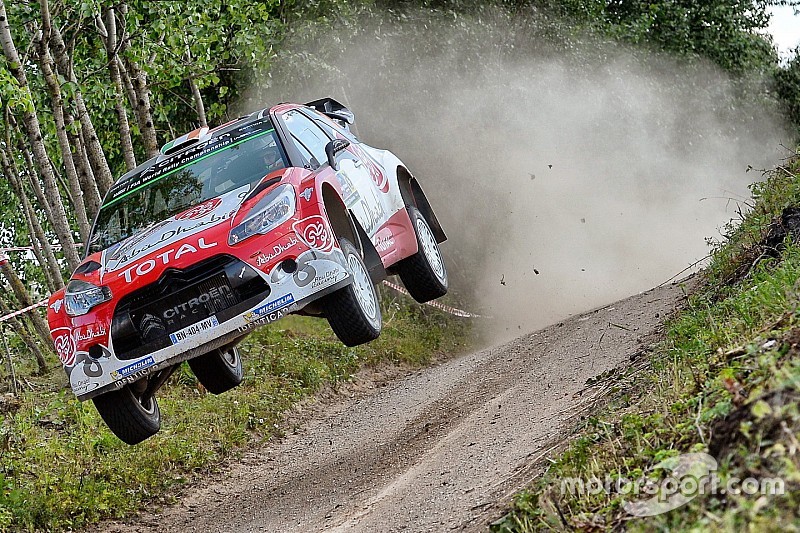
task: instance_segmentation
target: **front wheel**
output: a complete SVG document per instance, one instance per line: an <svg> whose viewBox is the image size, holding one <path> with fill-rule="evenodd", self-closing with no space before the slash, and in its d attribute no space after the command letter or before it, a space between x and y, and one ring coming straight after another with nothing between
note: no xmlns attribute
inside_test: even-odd
<svg viewBox="0 0 800 533"><path fill-rule="evenodd" d="M427 222L420 212L414 207L408 207L408 213L415 231L419 252L397 263L396 269L407 290L416 301L424 303L445 295L448 290L449 283L446 267L435 237Z"/></svg>
<svg viewBox="0 0 800 533"><path fill-rule="evenodd" d="M129 384L119 390L108 392L92 399L101 417L112 432L125 443L132 445L139 443L155 434L159 431L161 422L159 407L154 396L137 395Z"/></svg>
<svg viewBox="0 0 800 533"><path fill-rule="evenodd" d="M347 346L355 346L369 342L377 338L381 332L382 320L377 294L374 286L357 248L346 239L341 239L340 245L354 282L322 299L322 304L326 318L337 337Z"/></svg>
<svg viewBox="0 0 800 533"><path fill-rule="evenodd" d="M243 370L241 357L236 346L226 349L219 349L194 358L189 360L188 363L198 381L212 394L220 394L229 390L240 384L243 378Z"/></svg>

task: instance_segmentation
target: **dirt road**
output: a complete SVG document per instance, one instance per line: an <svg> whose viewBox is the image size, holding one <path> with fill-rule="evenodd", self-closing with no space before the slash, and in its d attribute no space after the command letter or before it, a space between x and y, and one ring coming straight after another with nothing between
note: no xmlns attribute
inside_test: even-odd
<svg viewBox="0 0 800 533"><path fill-rule="evenodd" d="M221 482L210 484L159 515L144 517L134 526L114 528L120 531L364 531L421 531L482 530L497 509L493 505L530 478L529 464L547 451L569 428L569 418L588 405L592 391L585 391L587 379L625 364L657 335L662 319L684 300L682 289L673 285L655 289L521 337L507 344L461 357L418 372L370 392L339 401L283 441L248 456Z"/></svg>

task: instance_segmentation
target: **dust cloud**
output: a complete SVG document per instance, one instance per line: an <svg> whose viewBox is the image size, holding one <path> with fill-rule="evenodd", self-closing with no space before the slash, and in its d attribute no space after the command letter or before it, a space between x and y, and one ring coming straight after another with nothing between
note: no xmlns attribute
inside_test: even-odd
<svg viewBox="0 0 800 533"><path fill-rule="evenodd" d="M495 12L472 18L450 18L421 13L399 22L379 18L359 31L331 31L302 40L276 63L272 73L240 106L245 110L280 101L306 101L328 95L344 101L354 111L361 140L394 151L418 177L450 238L444 246L455 294L463 305L494 318L489 334L496 340L516 336L568 316L652 288L710 252L705 239L716 236L749 196L747 185L761 176L745 169L771 167L782 154L780 144L790 140L776 114L759 103L748 103L746 84L734 82L708 64L688 64L657 54L623 48L589 36L559 35L558 26L539 16L524 19Z"/></svg>

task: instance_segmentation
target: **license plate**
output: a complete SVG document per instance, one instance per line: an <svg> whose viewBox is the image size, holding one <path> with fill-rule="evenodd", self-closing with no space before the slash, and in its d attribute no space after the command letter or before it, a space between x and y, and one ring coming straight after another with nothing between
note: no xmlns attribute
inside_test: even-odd
<svg viewBox="0 0 800 533"><path fill-rule="evenodd" d="M182 342L191 337L219 325L219 321L215 315L208 318L180 330L169 335L173 345Z"/></svg>

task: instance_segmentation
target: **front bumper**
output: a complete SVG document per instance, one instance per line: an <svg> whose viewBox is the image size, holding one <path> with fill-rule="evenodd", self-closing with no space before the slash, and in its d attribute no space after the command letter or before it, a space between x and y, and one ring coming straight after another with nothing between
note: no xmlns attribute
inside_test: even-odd
<svg viewBox="0 0 800 533"><path fill-rule="evenodd" d="M171 366L229 344L244 336L255 327L273 322L290 313L298 311L309 303L353 282L339 247L322 250L309 247L296 258L292 258L296 268L287 270L287 264L279 253L274 266L271 260L267 272L254 267L268 287L268 290L171 333L165 343L163 335L159 340L132 350L126 347L124 352L115 348L113 325L105 343L94 344L92 349L75 351L74 364L66 367L73 393L82 401L122 387Z"/></svg>

